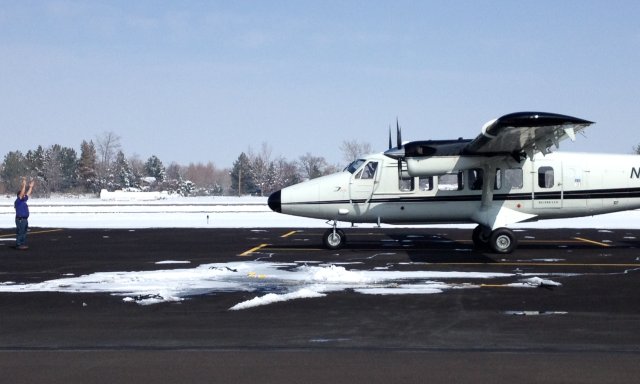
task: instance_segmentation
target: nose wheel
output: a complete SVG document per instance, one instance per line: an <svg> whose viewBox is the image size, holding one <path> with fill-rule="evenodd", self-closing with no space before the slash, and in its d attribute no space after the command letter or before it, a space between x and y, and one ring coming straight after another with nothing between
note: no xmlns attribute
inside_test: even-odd
<svg viewBox="0 0 640 384"><path fill-rule="evenodd" d="M495 253L506 254L513 252L517 246L517 239L513 231L507 228L498 228L492 231L489 227L479 225L473 230L472 237L475 249L484 249L488 248Z"/></svg>
<svg viewBox="0 0 640 384"><path fill-rule="evenodd" d="M333 228L326 231L323 236L323 243L326 248L333 250L339 249L343 247L346 241L346 237L345 232L339 229Z"/></svg>

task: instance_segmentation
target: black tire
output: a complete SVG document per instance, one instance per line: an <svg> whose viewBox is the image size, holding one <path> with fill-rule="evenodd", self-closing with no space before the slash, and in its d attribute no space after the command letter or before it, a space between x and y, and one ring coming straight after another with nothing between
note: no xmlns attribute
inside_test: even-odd
<svg viewBox="0 0 640 384"><path fill-rule="evenodd" d="M490 246L493 251L500 254L508 254L512 252L516 249L517 245L517 239L514 233L510 229L506 228L498 228L491 233L491 237L489 243Z"/></svg>
<svg viewBox="0 0 640 384"><path fill-rule="evenodd" d="M346 235L342 230L338 229L335 230L335 235L333 229L328 229L323 236L323 243L326 248L331 250L335 250L339 249L343 247L346 241Z"/></svg>
<svg viewBox="0 0 640 384"><path fill-rule="evenodd" d="M480 250L488 248L488 244L491 236L491 232L490 228L480 225L479 225L472 231L472 239L474 246L474 248Z"/></svg>

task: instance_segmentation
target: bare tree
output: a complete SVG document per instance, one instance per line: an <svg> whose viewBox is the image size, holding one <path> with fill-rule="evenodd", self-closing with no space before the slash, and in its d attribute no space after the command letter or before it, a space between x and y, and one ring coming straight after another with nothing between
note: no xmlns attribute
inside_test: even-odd
<svg viewBox="0 0 640 384"><path fill-rule="evenodd" d="M327 163L324 157L320 157L314 156L308 152L299 158L299 165L300 173L303 178L312 179L324 175L327 167Z"/></svg>
<svg viewBox="0 0 640 384"><path fill-rule="evenodd" d="M134 154L128 158L128 162L131 170L136 181L137 182L143 177L145 176L145 164L138 154Z"/></svg>
<svg viewBox="0 0 640 384"><path fill-rule="evenodd" d="M284 157L280 157L273 161L272 167L274 175L273 182L270 186L269 191L270 192L301 182L300 174L296 162L288 162Z"/></svg>
<svg viewBox="0 0 640 384"><path fill-rule="evenodd" d="M116 154L117 154L121 147L120 142L120 137L112 131L106 132L96 138L96 148L98 156L98 161L97 168L98 178L104 182L108 175L111 164L114 162Z"/></svg>
<svg viewBox="0 0 640 384"><path fill-rule="evenodd" d="M271 159L272 149L267 143L263 142L261 152L258 154L254 154L250 147L249 152L250 167L253 179L261 194L263 195L271 190L274 182L274 165Z"/></svg>
<svg viewBox="0 0 640 384"><path fill-rule="evenodd" d="M184 178L193 182L197 186L203 188L209 188L215 185L216 181L215 178L216 172L216 168L212 162L208 162L207 164L199 163L195 164L191 162L186 169L184 174Z"/></svg>
<svg viewBox="0 0 640 384"><path fill-rule="evenodd" d="M372 152L370 143L360 142L356 139L348 141L343 141L340 147L341 152L342 151L344 160L349 163L363 156Z"/></svg>
<svg viewBox="0 0 640 384"><path fill-rule="evenodd" d="M182 166L175 162L171 162L169 166L166 169L166 176L168 180L180 180L185 179L185 173L186 173ZM187 179L189 179L188 176Z"/></svg>

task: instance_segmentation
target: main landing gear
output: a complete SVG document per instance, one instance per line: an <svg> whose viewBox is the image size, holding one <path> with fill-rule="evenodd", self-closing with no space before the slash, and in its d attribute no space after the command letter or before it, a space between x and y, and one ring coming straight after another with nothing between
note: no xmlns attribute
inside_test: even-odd
<svg viewBox="0 0 640 384"><path fill-rule="evenodd" d="M502 254L507 254L513 252L517 246L517 239L513 231L507 228L498 228L492 231L490 228L479 224L473 231L472 236L474 247L479 250L488 248L494 252Z"/></svg>
<svg viewBox="0 0 640 384"><path fill-rule="evenodd" d="M499 228L492 231L489 227L478 225L473 231L472 238L475 249L482 250L488 249L496 253L503 254L507 254L513 252L517 246L517 239L513 231L507 228ZM343 230L336 228L336 222L333 222L332 227L323 233L323 243L326 248L332 250L336 250L342 248L346 242L346 236Z"/></svg>

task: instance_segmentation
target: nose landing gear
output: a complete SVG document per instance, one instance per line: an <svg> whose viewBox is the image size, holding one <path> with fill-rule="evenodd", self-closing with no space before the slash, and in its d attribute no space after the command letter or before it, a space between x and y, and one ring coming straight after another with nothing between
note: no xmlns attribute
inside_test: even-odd
<svg viewBox="0 0 640 384"><path fill-rule="evenodd" d="M346 236L344 232L340 229L336 228L337 224L336 221L333 221L333 228L327 230L323 235L323 243L325 247L332 250L336 250L342 248L346 242Z"/></svg>

